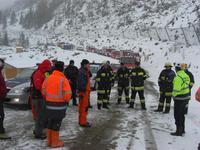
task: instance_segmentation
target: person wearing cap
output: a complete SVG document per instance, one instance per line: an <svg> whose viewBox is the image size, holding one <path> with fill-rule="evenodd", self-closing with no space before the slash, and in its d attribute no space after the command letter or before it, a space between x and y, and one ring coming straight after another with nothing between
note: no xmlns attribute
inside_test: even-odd
<svg viewBox="0 0 200 150"><path fill-rule="evenodd" d="M5 115L4 112L4 107L3 105L4 101L5 96L6 98L7 93L6 84L3 76L2 71L4 67L4 60L2 59L0 59L0 139L10 139L10 137L6 134L4 126L4 122L3 124Z"/></svg>
<svg viewBox="0 0 200 150"><path fill-rule="evenodd" d="M189 68L187 64L185 63L186 64L182 64L181 68L182 66L182 68L185 72L190 78L190 86L189 84L190 90L190 98L188 101L187 106L186 104L185 114L189 113L188 112L189 101L190 101L191 97L191 90L195 82L193 74L187 69Z"/></svg>
<svg viewBox="0 0 200 150"><path fill-rule="evenodd" d="M190 82L190 78L181 67L181 64L175 64L176 76L173 81L173 90L172 94L174 101L174 115L176 127L176 131L172 133L171 134L171 135L176 136L183 136L181 135L185 133L185 109L188 101L190 97L190 88L189 86Z"/></svg>
<svg viewBox="0 0 200 150"><path fill-rule="evenodd" d="M170 111L171 102L173 87L173 80L175 76L175 72L170 68L172 68L172 64L168 62L164 65L165 69L161 71L161 72L158 79L158 83L160 91L160 97L158 106L157 110L154 111L159 112L163 112L164 105L165 105L165 109L164 113L169 113Z"/></svg>
<svg viewBox="0 0 200 150"><path fill-rule="evenodd" d="M68 80L69 80L72 92L73 105L75 106L79 106L77 104L76 96L77 84L78 68L75 66L74 65L74 60L70 60L70 63L69 64L64 71L64 73Z"/></svg>
<svg viewBox="0 0 200 150"><path fill-rule="evenodd" d="M53 73L47 78L45 80L42 85L42 93L45 98L46 102L46 117L48 121L47 124L47 142L49 147L54 148L58 147L62 147L64 146L64 142L60 140L59 139L59 132L61 125L62 121L66 114L67 102L69 102L71 98L71 88L69 82L65 76L63 72L64 70L64 62L60 61L55 62L55 67Z"/></svg>
<svg viewBox="0 0 200 150"><path fill-rule="evenodd" d="M79 125L82 127L91 127L91 125L87 120L87 115L89 106L90 88L90 64L88 60L87 59L83 59L81 63L81 68L79 70L77 81L77 86L79 97Z"/></svg>
<svg viewBox="0 0 200 150"><path fill-rule="evenodd" d="M148 77L148 76L143 68L140 67L140 62L136 61L135 64L135 68L132 69L130 73L131 85L131 97L129 108L134 108L134 105L137 92L139 95L141 106L142 109L145 110L146 110L145 102L144 91L144 82Z"/></svg>
<svg viewBox="0 0 200 150"><path fill-rule="evenodd" d="M42 85L45 79L47 74L46 74L51 68L51 63L50 61L46 59L40 64L39 65L37 70L32 73L31 78L31 95L34 111L35 109L35 128L33 132L35 136L35 138L40 139L44 139L46 138L46 134L44 132L46 120L45 113L45 100L43 99L42 92Z"/></svg>
<svg viewBox="0 0 200 150"><path fill-rule="evenodd" d="M104 61L102 62L102 66L98 71L96 76L97 90L97 96L98 96L97 100L97 104L98 110L101 110L102 105L104 107L102 108L109 109L108 104L110 89L112 81L112 75L110 71L109 66L107 62L108 61Z"/></svg>
<svg viewBox="0 0 200 150"><path fill-rule="evenodd" d="M129 70L125 65L124 63L119 64L121 65L117 72L117 76L115 77L117 77L118 85L118 99L117 104L120 104L122 99L122 95L124 91L125 93L126 99L126 103L129 104L129 74L130 76Z"/></svg>

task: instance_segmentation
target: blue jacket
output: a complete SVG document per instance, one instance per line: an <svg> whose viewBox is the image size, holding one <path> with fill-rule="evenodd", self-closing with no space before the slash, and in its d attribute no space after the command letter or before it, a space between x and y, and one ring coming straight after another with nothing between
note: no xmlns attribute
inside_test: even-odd
<svg viewBox="0 0 200 150"><path fill-rule="evenodd" d="M77 86L78 92L85 92L86 91L86 87L89 79L89 74L87 73L89 73L85 68L81 67L79 70L77 81Z"/></svg>

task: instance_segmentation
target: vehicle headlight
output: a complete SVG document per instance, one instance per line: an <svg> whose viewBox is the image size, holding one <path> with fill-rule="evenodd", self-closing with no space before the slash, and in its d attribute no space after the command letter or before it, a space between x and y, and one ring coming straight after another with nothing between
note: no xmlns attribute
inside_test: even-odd
<svg viewBox="0 0 200 150"><path fill-rule="evenodd" d="M15 102L19 102L21 100L18 98L14 98L13 101Z"/></svg>

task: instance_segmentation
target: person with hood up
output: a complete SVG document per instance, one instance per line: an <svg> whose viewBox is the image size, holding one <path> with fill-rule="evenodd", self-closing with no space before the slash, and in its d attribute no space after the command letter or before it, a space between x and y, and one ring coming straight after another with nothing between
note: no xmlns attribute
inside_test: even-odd
<svg viewBox="0 0 200 150"><path fill-rule="evenodd" d="M43 82L48 75L47 76L47 72L51 69L51 62L48 60L44 60L40 65L39 63L38 69L34 72L33 73L31 77L32 87L31 92L32 102L35 109L35 128L33 132L34 132L35 136L35 138L40 139L44 139L46 138L46 134L44 132L46 120L45 115L45 100L43 99L42 92L42 86Z"/></svg>

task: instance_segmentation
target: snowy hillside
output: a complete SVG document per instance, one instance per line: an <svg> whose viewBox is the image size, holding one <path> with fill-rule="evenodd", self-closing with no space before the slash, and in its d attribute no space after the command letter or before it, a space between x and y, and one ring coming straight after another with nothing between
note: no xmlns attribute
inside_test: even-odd
<svg viewBox="0 0 200 150"><path fill-rule="evenodd" d="M29 49L28 48L27 52L20 53L16 53L14 52L15 50L14 49L8 50L5 49L7 48L2 49L0 56L1 57L7 59L4 61L9 64L16 67L17 68L27 68L36 66L37 63L41 63L44 59L49 59L51 60L56 59L65 62L66 65L70 63L69 62L72 58L75 62L75 65L79 67L82 60L83 59L87 59L91 62L100 63L103 61L107 61L108 60L112 63L116 64L120 62L119 61L111 58L96 54L87 52L80 51L74 50L76 51L67 51L62 49L58 47L50 47L46 50L43 50L35 48Z"/></svg>

